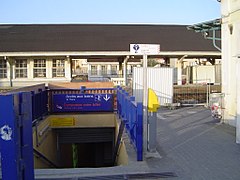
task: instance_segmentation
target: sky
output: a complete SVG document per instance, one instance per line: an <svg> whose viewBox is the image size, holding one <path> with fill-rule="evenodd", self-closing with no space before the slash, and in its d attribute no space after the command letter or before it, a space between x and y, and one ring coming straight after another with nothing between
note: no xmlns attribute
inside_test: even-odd
<svg viewBox="0 0 240 180"><path fill-rule="evenodd" d="M220 3L215 0L0 0L0 24L73 24L130 24L134 23L141 24L176 24L189 25L215 19L220 17Z"/></svg>

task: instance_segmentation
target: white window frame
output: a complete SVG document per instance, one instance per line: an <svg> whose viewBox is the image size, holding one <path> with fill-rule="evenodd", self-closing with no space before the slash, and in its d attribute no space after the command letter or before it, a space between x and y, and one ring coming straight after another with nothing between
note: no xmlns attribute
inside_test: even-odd
<svg viewBox="0 0 240 180"><path fill-rule="evenodd" d="M0 59L0 79L6 79L7 77L7 60L3 59Z"/></svg>
<svg viewBox="0 0 240 180"><path fill-rule="evenodd" d="M107 69L107 65L101 65L101 73L103 76L108 74Z"/></svg>
<svg viewBox="0 0 240 180"><path fill-rule="evenodd" d="M46 78L46 66L47 62L46 64L46 59L40 58L38 59L34 59L33 73L33 77L36 78Z"/></svg>
<svg viewBox="0 0 240 180"><path fill-rule="evenodd" d="M99 69L97 68L97 65L91 65L91 75L97 75L97 69ZM93 67L95 67L93 68ZM95 69L94 69L95 68Z"/></svg>
<svg viewBox="0 0 240 180"><path fill-rule="evenodd" d="M111 75L117 75L118 73L117 65L111 65ZM114 68L113 69L113 67L114 67Z"/></svg>
<svg viewBox="0 0 240 180"><path fill-rule="evenodd" d="M53 59L52 64L52 77L55 78L60 78L65 77L65 59L59 59L55 58L57 59Z"/></svg>
<svg viewBox="0 0 240 180"><path fill-rule="evenodd" d="M15 78L26 78L28 77L27 66L28 62L27 59L15 59Z"/></svg>

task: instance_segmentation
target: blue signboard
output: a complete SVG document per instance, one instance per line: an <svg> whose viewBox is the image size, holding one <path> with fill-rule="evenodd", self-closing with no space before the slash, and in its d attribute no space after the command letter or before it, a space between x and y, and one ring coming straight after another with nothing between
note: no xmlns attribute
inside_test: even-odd
<svg viewBox="0 0 240 180"><path fill-rule="evenodd" d="M98 112L105 111L105 112L109 111L113 111L113 95L111 94L54 94L52 104L53 108L53 112Z"/></svg>

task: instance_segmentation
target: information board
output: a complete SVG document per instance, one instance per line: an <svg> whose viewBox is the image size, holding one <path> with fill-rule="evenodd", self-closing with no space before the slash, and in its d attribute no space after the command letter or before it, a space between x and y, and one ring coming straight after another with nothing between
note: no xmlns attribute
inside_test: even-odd
<svg viewBox="0 0 240 180"><path fill-rule="evenodd" d="M53 112L106 112L113 111L113 95L111 94L54 94L52 104L53 108Z"/></svg>

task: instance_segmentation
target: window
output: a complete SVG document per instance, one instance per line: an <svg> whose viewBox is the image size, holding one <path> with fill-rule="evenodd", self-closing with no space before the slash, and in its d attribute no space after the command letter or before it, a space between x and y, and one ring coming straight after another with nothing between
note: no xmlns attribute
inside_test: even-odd
<svg viewBox="0 0 240 180"><path fill-rule="evenodd" d="M117 75L117 65L111 65L111 74L113 75Z"/></svg>
<svg viewBox="0 0 240 180"><path fill-rule="evenodd" d="M0 59L0 78L7 78L7 61L2 59Z"/></svg>
<svg viewBox="0 0 240 180"><path fill-rule="evenodd" d="M100 74L104 75L107 75L107 66L106 65L102 65L101 68L102 73Z"/></svg>
<svg viewBox="0 0 240 180"><path fill-rule="evenodd" d="M52 77L65 77L65 60L63 59L53 59L53 64L52 73Z"/></svg>
<svg viewBox="0 0 240 180"><path fill-rule="evenodd" d="M46 60L44 59L34 59L34 67L33 71L34 75L34 78L42 77L46 77Z"/></svg>
<svg viewBox="0 0 240 180"><path fill-rule="evenodd" d="M91 65L91 75L97 75L97 66L95 65Z"/></svg>
<svg viewBox="0 0 240 180"><path fill-rule="evenodd" d="M27 59L16 59L15 62L15 77L18 78L26 78L27 76Z"/></svg>

